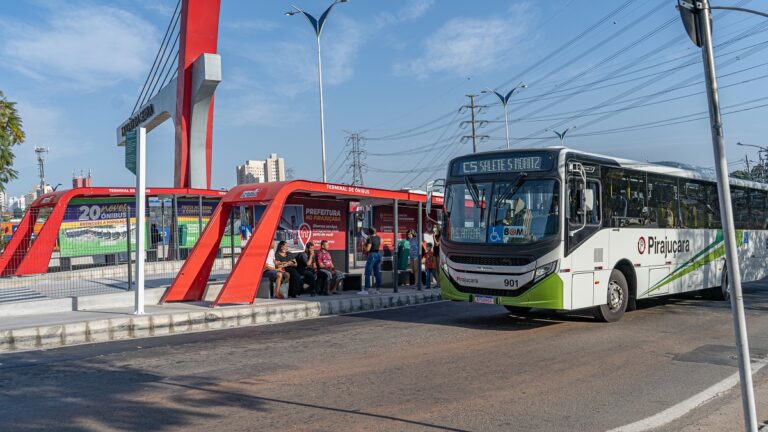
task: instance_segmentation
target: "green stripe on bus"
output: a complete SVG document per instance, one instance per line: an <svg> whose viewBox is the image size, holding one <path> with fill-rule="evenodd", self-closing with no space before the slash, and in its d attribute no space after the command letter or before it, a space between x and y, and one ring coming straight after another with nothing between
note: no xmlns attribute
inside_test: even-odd
<svg viewBox="0 0 768 432"><path fill-rule="evenodd" d="M652 287L651 287L640 295L641 297L653 292L670 283L724 256L725 250L722 231L717 231L716 240L713 242L692 258L693 261L689 261L676 269ZM737 247L740 247L743 243L744 234L743 230L736 230Z"/></svg>

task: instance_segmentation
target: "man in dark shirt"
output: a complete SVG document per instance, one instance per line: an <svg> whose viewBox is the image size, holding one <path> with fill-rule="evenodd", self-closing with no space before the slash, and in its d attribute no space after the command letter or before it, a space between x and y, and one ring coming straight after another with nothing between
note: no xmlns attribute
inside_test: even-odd
<svg viewBox="0 0 768 432"><path fill-rule="evenodd" d="M314 250L314 246L312 242L308 242L305 247L305 251L297 256L297 271L304 277L304 282L311 286L312 296L318 295L318 288L316 262L316 256Z"/></svg>
<svg viewBox="0 0 768 432"><path fill-rule="evenodd" d="M368 291L370 287L370 280L372 274L375 277L376 285L376 290L375 294L380 294L381 282L381 272L380 268L381 262L380 248L381 244L381 238L376 233L375 228L371 227L369 231L370 233L369 237L366 242L365 250L367 254L365 273L365 280L364 289L359 292L360 295L369 295Z"/></svg>

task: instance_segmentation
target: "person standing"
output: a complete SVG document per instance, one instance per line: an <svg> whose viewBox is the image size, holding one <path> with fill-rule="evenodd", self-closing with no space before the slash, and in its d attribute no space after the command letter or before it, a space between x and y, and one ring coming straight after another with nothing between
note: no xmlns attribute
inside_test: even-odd
<svg viewBox="0 0 768 432"><path fill-rule="evenodd" d="M418 239L414 230L409 230L406 237L409 243L409 254L408 258L409 266L411 272L413 276L414 285L418 285L419 267L420 267L419 252L420 245L419 244ZM409 285L411 285L409 278Z"/></svg>
<svg viewBox="0 0 768 432"><path fill-rule="evenodd" d="M424 255L424 259L426 279L426 289L431 290L432 278L435 274L435 263L434 258L433 243L427 243L426 248L427 249Z"/></svg>
<svg viewBox="0 0 768 432"><path fill-rule="evenodd" d="M316 259L316 254L314 250L314 245L311 241L306 243L305 251L297 256L297 269L299 274L303 276L304 282L310 285L312 292L312 296L318 295L318 287Z"/></svg>
<svg viewBox="0 0 768 432"><path fill-rule="evenodd" d="M326 239L320 242L320 250L317 254L316 260L321 279L324 279L324 282L329 294L339 294L339 289L345 277L344 273L335 269L330 253L327 248L329 243Z"/></svg>
<svg viewBox="0 0 768 432"><path fill-rule="evenodd" d="M359 292L360 295L367 295L371 284L370 282L372 274L375 279L376 287L376 293L380 295L381 281L381 254L380 256L381 239L376 233L376 229L372 227L369 230L369 238L366 240L365 251L367 255L365 271L365 278L364 289Z"/></svg>
<svg viewBox="0 0 768 432"><path fill-rule="evenodd" d="M440 249L441 235L439 227L435 224L432 229L433 233L433 241L434 245L433 250L433 269L436 281L436 286L440 289L439 269L440 261Z"/></svg>

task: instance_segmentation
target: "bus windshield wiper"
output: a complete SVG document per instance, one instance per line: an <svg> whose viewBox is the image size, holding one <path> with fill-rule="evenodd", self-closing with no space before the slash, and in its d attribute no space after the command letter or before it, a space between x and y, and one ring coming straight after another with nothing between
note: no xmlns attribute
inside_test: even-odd
<svg viewBox="0 0 768 432"><path fill-rule="evenodd" d="M479 189L478 191L477 185L470 180L469 176L465 176L464 178L466 186L473 200L475 207L479 208L480 206Z"/></svg>
<svg viewBox="0 0 768 432"><path fill-rule="evenodd" d="M518 177L514 183L510 183L505 190L497 199L495 202L495 208L498 208L502 202L506 200L517 192L524 182L525 178L526 178L528 173L522 172Z"/></svg>

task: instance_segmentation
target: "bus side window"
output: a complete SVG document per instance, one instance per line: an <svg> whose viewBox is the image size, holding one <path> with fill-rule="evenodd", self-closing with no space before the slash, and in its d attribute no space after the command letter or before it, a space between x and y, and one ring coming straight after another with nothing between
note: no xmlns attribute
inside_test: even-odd
<svg viewBox="0 0 768 432"><path fill-rule="evenodd" d="M761 190L751 190L752 217L752 229L757 229L761 230L766 229L766 215L765 211L766 199L766 192Z"/></svg>
<svg viewBox="0 0 768 432"><path fill-rule="evenodd" d="M680 215L677 204L678 200L677 185L676 179L661 175L651 174L648 177L648 211L651 227L666 228L673 228L680 227Z"/></svg>
<svg viewBox="0 0 768 432"><path fill-rule="evenodd" d="M703 191L704 199L706 200L707 222L706 228L713 229L720 229L722 226L719 205L718 191L716 184L708 182L704 184Z"/></svg>
<svg viewBox="0 0 768 432"><path fill-rule="evenodd" d="M750 229L750 203L748 190L740 187L733 186L731 189L731 194L734 217L734 224L736 229Z"/></svg>
<svg viewBox="0 0 768 432"><path fill-rule="evenodd" d="M648 217L646 203L646 179L644 173L634 172L618 168L603 168L602 185L604 199L602 204L604 209L604 227L628 227L644 225L648 223Z"/></svg>

